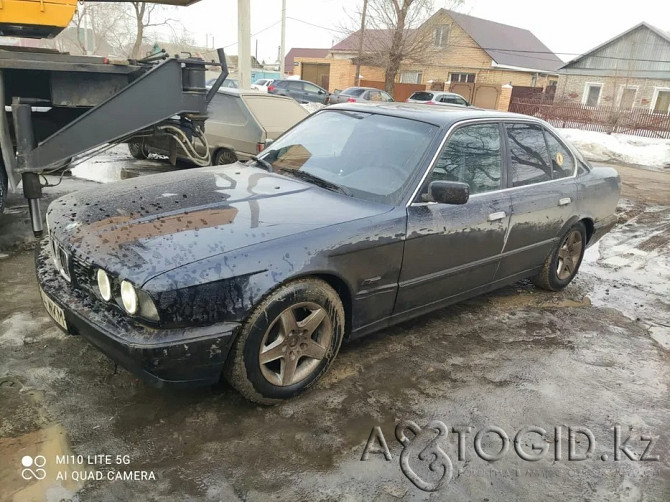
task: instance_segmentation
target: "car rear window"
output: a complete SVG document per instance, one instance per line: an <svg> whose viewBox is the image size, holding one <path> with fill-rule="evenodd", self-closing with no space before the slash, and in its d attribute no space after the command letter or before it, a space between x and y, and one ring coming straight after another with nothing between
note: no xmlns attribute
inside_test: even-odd
<svg viewBox="0 0 670 502"><path fill-rule="evenodd" d="M353 88L348 88L341 92L341 94L352 96L358 96L362 95L365 91L365 89L352 87Z"/></svg>
<svg viewBox="0 0 670 502"><path fill-rule="evenodd" d="M410 99L412 99L420 101L429 101L433 99L433 93L427 92L414 92L410 97Z"/></svg>
<svg viewBox="0 0 670 502"><path fill-rule="evenodd" d="M280 128L287 129L304 118L309 114L306 109L293 100L285 99L279 99L269 96L262 96L245 96L244 100L251 112L265 129L273 129Z"/></svg>

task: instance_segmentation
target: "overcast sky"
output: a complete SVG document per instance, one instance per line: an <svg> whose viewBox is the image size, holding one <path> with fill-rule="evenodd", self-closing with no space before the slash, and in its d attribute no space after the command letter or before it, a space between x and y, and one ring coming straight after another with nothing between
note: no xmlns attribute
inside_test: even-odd
<svg viewBox="0 0 670 502"><path fill-rule="evenodd" d="M478 17L516 26L530 30L563 60L568 60L611 38L640 22L645 21L663 30L670 31L670 0L554 0L550 2L539 0L466 0L459 11ZM358 9L363 0L287 0L287 50L293 47L326 48L343 38L342 27L347 24L350 13ZM205 45L206 34L214 38L216 47L227 46L227 54L237 54L237 0L203 0L191 7L178 9L178 16L199 45ZM251 33L257 35L252 37L251 52L255 53L257 40L259 60L276 61L280 39L281 0L251 0ZM435 0L436 7L448 4L445 0Z"/></svg>

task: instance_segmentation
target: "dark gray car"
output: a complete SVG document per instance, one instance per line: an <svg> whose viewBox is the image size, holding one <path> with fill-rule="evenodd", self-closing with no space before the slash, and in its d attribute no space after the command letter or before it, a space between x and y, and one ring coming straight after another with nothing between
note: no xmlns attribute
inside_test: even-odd
<svg viewBox="0 0 670 502"><path fill-rule="evenodd" d="M49 234L37 259L37 273L47 311L67 333L80 334L119 363L155 383L210 384L223 376L248 399L269 404L297 395L315 383L331 366L343 342L528 277L542 288L556 292L568 286L577 273L586 249L614 226L621 182L614 168L591 166L545 122L526 116L466 108L394 103L378 105L352 103L324 108L293 127L246 165L220 166L148 176L68 195L51 203L47 215ZM449 355L435 353L440 362Z"/></svg>
<svg viewBox="0 0 670 502"><path fill-rule="evenodd" d="M268 93L273 94L292 97L300 103L316 102L317 103L328 104L330 94L324 89L311 82L300 80L287 79L283 80L274 80L268 88Z"/></svg>

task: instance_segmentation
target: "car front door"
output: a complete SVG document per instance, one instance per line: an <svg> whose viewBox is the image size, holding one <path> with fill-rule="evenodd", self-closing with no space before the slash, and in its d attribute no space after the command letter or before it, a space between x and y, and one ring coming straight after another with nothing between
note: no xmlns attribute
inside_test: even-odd
<svg viewBox="0 0 670 502"><path fill-rule="evenodd" d="M510 206L509 194L501 189L505 186L504 149L501 126L493 121L460 126L451 133L416 200L407 209L407 234L395 313L399 315L430 310L440 303L449 303L486 290L493 279L500 259L509 222ZM465 205L451 205L420 201L426 196L429 183L438 180L466 182L470 187L470 198Z"/></svg>
<svg viewBox="0 0 670 502"><path fill-rule="evenodd" d="M512 122L504 124L508 148L508 173L512 210L509 233L496 279L527 275L529 271L541 266L574 214L577 188L574 176L576 161L569 149L554 135L539 124Z"/></svg>
<svg viewBox="0 0 670 502"><path fill-rule="evenodd" d="M312 102L324 102L325 98L325 93L322 89L317 86L307 82L303 82L304 86L305 94L305 100Z"/></svg>

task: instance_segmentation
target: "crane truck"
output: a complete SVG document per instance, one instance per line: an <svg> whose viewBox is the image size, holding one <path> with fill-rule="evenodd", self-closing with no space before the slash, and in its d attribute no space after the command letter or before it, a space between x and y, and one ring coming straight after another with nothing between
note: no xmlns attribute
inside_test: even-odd
<svg viewBox="0 0 670 502"><path fill-rule="evenodd" d="M196 156L195 142L205 143L204 126L207 116L207 106L228 74L223 49L218 49L219 63L207 62L200 58L172 56L162 52L137 60L119 60L104 57L72 55L51 50L0 45L0 98L5 112L0 115L0 212L4 206L8 189L18 190L20 184L29 207L33 232L37 238L44 234L40 203L43 187L41 174L77 155L92 155L108 146L155 134L168 136L174 158L178 147L193 154L195 163L206 164L209 159ZM77 9L77 0L0 0L0 36L36 38L52 38L68 26ZM205 69L212 66L220 66L222 70L214 85L208 88L205 83ZM146 3L187 6L200 0L154 0ZM130 0L86 0L91 1L122 2Z"/></svg>

